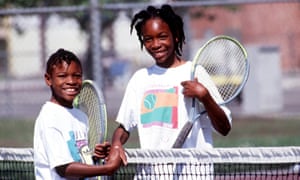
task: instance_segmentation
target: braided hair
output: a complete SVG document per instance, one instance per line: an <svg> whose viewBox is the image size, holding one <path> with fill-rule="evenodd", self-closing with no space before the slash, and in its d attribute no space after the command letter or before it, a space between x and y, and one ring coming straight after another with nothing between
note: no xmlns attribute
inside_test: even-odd
<svg viewBox="0 0 300 180"><path fill-rule="evenodd" d="M141 49L143 49L143 45L142 28L146 21L150 19L155 18L157 17L161 19L168 25L171 32L172 32L173 38L174 39L178 38L178 42L175 41L175 51L180 57L182 53L182 46L185 41L185 38L183 25L183 21L181 17L175 13L170 5L164 4L166 5L162 5L160 9L153 6L148 6L146 10L142 10L136 14L134 16L132 20L130 28L131 28L130 32L132 33L134 27L137 33L137 35L141 45Z"/></svg>
<svg viewBox="0 0 300 180"><path fill-rule="evenodd" d="M75 62L77 64L81 67L82 67L81 63L78 57L73 53L69 51L65 50L61 48L54 53L50 56L47 62L46 70L47 74L52 74L52 70L54 65L61 64L62 62L66 62L69 66L71 63L71 62Z"/></svg>

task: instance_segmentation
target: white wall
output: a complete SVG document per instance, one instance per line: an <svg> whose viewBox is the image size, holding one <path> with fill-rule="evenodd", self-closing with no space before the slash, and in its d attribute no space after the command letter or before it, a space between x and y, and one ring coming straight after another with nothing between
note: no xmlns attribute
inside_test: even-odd
<svg viewBox="0 0 300 180"><path fill-rule="evenodd" d="M42 67L41 50L41 42L39 25L41 20L36 16L27 16L19 17L17 16L12 18L11 25L13 26L10 31L8 39L9 49L9 65L10 73L15 77L19 77L39 75L44 72L44 67ZM52 15L47 21L46 42L46 46L47 58L54 52L59 48L64 48L73 51L76 55L80 56L85 52L87 44L87 35L80 31L79 27L76 21L72 19L63 19L56 15ZM15 27L17 26L21 29L22 33L18 33Z"/></svg>

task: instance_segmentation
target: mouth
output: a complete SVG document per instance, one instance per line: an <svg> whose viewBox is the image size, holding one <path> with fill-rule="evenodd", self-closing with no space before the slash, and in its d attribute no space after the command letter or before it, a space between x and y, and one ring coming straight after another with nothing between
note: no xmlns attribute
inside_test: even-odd
<svg viewBox="0 0 300 180"><path fill-rule="evenodd" d="M158 52L153 52L151 53L153 58L156 59L161 59L166 56L166 51L156 51Z"/></svg>
<svg viewBox="0 0 300 180"><path fill-rule="evenodd" d="M63 89L66 94L70 96L77 96L75 95L79 94L80 90L79 92L79 88L73 87L68 87L70 88L65 88Z"/></svg>

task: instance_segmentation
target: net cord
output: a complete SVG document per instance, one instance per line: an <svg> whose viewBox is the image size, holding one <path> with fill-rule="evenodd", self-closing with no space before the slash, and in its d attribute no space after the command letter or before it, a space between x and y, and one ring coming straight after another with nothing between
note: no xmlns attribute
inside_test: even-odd
<svg viewBox="0 0 300 180"><path fill-rule="evenodd" d="M155 163L160 162L164 159L164 162L174 162L178 163L183 162L197 162L201 161L205 162L226 163L295 163L300 162L300 146L286 146L284 147L244 147L220 148L198 149L175 149L155 150L131 148L127 148L125 149L127 157L128 163ZM2 161L6 160L17 161L33 161L33 148L0 148L0 160Z"/></svg>
<svg viewBox="0 0 300 180"><path fill-rule="evenodd" d="M202 149L183 149L161 150L154 150L132 149L126 149L127 154L129 163L155 163L163 161L166 162L180 163L193 162L201 162L228 163L283 163L300 162L300 147L294 147L289 146L287 147L256 147L224 148Z"/></svg>

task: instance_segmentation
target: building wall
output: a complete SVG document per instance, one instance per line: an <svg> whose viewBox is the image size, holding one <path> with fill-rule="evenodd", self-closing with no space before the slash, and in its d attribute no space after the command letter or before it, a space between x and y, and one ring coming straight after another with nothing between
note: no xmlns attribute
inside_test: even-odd
<svg viewBox="0 0 300 180"><path fill-rule="evenodd" d="M64 48L73 52L80 57L84 54L87 46L87 35L81 31L77 22L73 19L61 18L55 15L50 16L47 21L47 29L45 33L46 37L46 59L43 59L41 55L42 49L41 36L40 19L37 15L31 16L17 16L10 18L10 21L7 25L6 34L5 38L8 45L8 56L6 60L8 63L7 72L13 77L17 78L37 76L41 76L44 72L44 64L50 55L60 48Z"/></svg>
<svg viewBox="0 0 300 180"><path fill-rule="evenodd" d="M222 34L230 35L238 39L245 45L272 46L277 46L280 50L281 65L283 72L289 72L300 71L300 26L299 22L300 16L300 3L271 3L265 4L260 3L256 4L250 4L238 6L222 7L196 8L191 9L191 16L190 20L191 30L191 38L202 39L207 39L207 36Z"/></svg>

